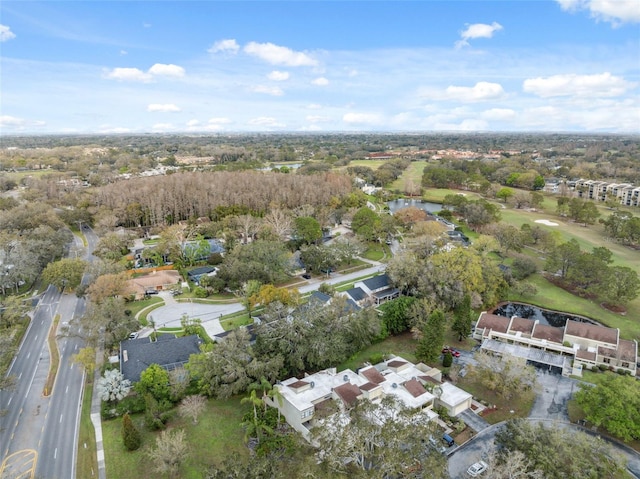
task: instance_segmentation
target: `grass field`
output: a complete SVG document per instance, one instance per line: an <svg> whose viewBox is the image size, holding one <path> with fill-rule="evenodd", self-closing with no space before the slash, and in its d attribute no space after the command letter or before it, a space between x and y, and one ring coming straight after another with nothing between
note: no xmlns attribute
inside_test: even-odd
<svg viewBox="0 0 640 479"><path fill-rule="evenodd" d="M383 354L383 355L392 354L400 356L409 361L414 362L416 361L415 355L416 341L412 338L411 333L407 332L396 336L391 336L380 342L376 343L357 353L345 362L337 366L338 371L348 369L355 370L369 360L372 355L376 355Z"/></svg>
<svg viewBox="0 0 640 479"><path fill-rule="evenodd" d="M78 478L87 478L96 477L98 469L96 450L95 430L91 421L90 416L91 400L93 387L91 383L85 385L78 441L78 450L76 468Z"/></svg>
<svg viewBox="0 0 640 479"><path fill-rule="evenodd" d="M427 162L424 160L420 161L411 162L409 166L400 177L388 186L388 190L398 190L404 193L406 186L410 182L419 190L421 183L424 168Z"/></svg>
<svg viewBox="0 0 640 479"><path fill-rule="evenodd" d="M240 397L224 400L208 400L206 411L201 414L198 424L194 425L191 420L185 420L177 415L169 421L168 427L185 429L189 447L189 457L181 469L178 477L185 479L202 479L205 468L221 464L224 459L230 455L248 456L248 450L243 442L243 431L240 424L247 406L240 404ZM143 444L139 450L131 452L124 449L121 433L121 418L102 422L106 462L107 479L136 478L156 477L152 472L152 466L144 454L145 448L154 447L156 436L160 433L148 431L144 425L143 415L132 416L135 426L142 432Z"/></svg>

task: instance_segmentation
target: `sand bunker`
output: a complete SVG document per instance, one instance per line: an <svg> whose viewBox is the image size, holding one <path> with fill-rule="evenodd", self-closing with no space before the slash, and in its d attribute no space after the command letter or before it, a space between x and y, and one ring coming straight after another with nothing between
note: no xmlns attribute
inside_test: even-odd
<svg viewBox="0 0 640 479"><path fill-rule="evenodd" d="M535 223L538 223L543 224L549 226L558 226L558 223L544 219L540 219L542 220L535 220Z"/></svg>

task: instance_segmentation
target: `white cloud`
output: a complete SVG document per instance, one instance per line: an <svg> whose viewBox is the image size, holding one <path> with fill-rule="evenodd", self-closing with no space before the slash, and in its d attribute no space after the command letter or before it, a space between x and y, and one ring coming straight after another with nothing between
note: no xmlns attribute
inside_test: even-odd
<svg viewBox="0 0 640 479"><path fill-rule="evenodd" d="M313 123L321 123L330 121L330 118L325 116L315 115L310 115L305 118L308 122Z"/></svg>
<svg viewBox="0 0 640 479"><path fill-rule="evenodd" d="M322 109L322 105L318 104L310 104L306 107L309 109L313 110L317 110Z"/></svg>
<svg viewBox="0 0 640 479"><path fill-rule="evenodd" d="M120 50L120 55L123 56L128 54L129 53L125 50Z"/></svg>
<svg viewBox="0 0 640 479"><path fill-rule="evenodd" d="M588 10L593 18L611 23L616 26L622 23L640 23L640 2L637 0L557 0L563 10L573 12L581 10Z"/></svg>
<svg viewBox="0 0 640 479"><path fill-rule="evenodd" d="M480 115L484 119L489 120L500 121L504 121L513 119L516 115L515 111L511 109L495 108L483 111Z"/></svg>
<svg viewBox="0 0 640 479"><path fill-rule="evenodd" d="M326 86L329 84L329 80L323 77L319 77L319 78L314 79L311 83L318 86Z"/></svg>
<svg viewBox="0 0 640 479"><path fill-rule="evenodd" d="M11 30L8 26L0 24L0 42L2 42L10 40L15 38L16 36Z"/></svg>
<svg viewBox="0 0 640 479"><path fill-rule="evenodd" d="M186 125L189 127L194 127L199 125L200 123L200 121L196 119L191 119L193 120L189 120Z"/></svg>
<svg viewBox="0 0 640 479"><path fill-rule="evenodd" d="M123 127L113 127L106 125L108 126L104 126L100 127L99 132L105 134L115 134L130 133L131 129Z"/></svg>
<svg viewBox="0 0 640 479"><path fill-rule="evenodd" d="M240 48L238 44L235 39L224 39L214 43L207 51L212 54L219 53L229 53L234 54L238 53Z"/></svg>
<svg viewBox="0 0 640 479"><path fill-rule="evenodd" d="M141 70L137 68L115 68L111 71L106 73L105 77L109 79L113 79L119 81L125 81L142 82L147 83L152 81L152 75L146 73Z"/></svg>
<svg viewBox="0 0 640 479"><path fill-rule="evenodd" d="M580 96L609 97L620 96L636 85L620 77L614 76L607 72L599 74L587 75L568 74L556 75L544 78L540 77L537 78L527 79L523 82L523 90L528 93L532 93L543 98L558 96Z"/></svg>
<svg viewBox="0 0 640 479"><path fill-rule="evenodd" d="M182 77L186 74L184 68L173 64L162 64L156 63L149 69L148 73L155 76Z"/></svg>
<svg viewBox="0 0 640 479"><path fill-rule="evenodd" d="M0 127L4 128L11 127L19 127L23 125L24 125L25 121L23 119L6 115L1 115L0 118Z"/></svg>
<svg viewBox="0 0 640 479"><path fill-rule="evenodd" d="M282 128L286 126L285 124L278 122L275 118L271 117L259 117L248 120L248 123L253 126L272 127Z"/></svg>
<svg viewBox="0 0 640 479"><path fill-rule="evenodd" d="M458 48L469 45L469 40L479 38L492 38L494 33L503 29L503 28L498 22L494 22L491 24L484 24L480 23L468 25L466 29L461 34L461 40L457 41L455 45Z"/></svg>
<svg viewBox="0 0 640 479"><path fill-rule="evenodd" d="M285 94L282 89L276 86L256 85L250 88L252 92L258 93L262 93L274 96L281 96Z"/></svg>
<svg viewBox="0 0 640 479"><path fill-rule="evenodd" d="M155 131L164 131L173 130L174 128L173 124L169 123L158 123L153 125L152 129Z"/></svg>
<svg viewBox="0 0 640 479"><path fill-rule="evenodd" d="M451 99L466 102L486 101L500 98L504 95L504 91L501 85L497 83L483 82L478 82L475 86L471 87L449 86L446 90L447 97Z"/></svg>
<svg viewBox="0 0 640 479"><path fill-rule="evenodd" d="M185 69L179 66L171 64L162 64L156 63L146 73L137 68L122 68L118 67L106 72L104 75L105 78L112 79L119 81L127 81L148 83L153 81L155 77L159 76L180 78L185 76Z"/></svg>
<svg viewBox="0 0 640 479"><path fill-rule="evenodd" d="M255 56L271 64L289 66L293 67L300 66L317 66L317 61L305 53L301 52L297 52L286 47L276 45L272 43L263 43L251 42L244 46L244 52L250 55Z"/></svg>
<svg viewBox="0 0 640 479"><path fill-rule="evenodd" d="M178 105L173 104L149 104L147 108L147 111L152 112L178 112L182 110L177 106Z"/></svg>
<svg viewBox="0 0 640 479"><path fill-rule="evenodd" d="M229 118L221 117L216 117L208 120L208 123L211 124L215 124L219 125L231 123L231 121Z"/></svg>
<svg viewBox="0 0 640 479"><path fill-rule="evenodd" d="M274 70L267 75L267 78L274 81L283 81L288 80L290 76L289 72L280 71Z"/></svg>
<svg viewBox="0 0 640 479"><path fill-rule="evenodd" d="M346 123L351 124L364 124L373 125L381 123L381 116L376 113L355 112L345 113L342 120Z"/></svg>

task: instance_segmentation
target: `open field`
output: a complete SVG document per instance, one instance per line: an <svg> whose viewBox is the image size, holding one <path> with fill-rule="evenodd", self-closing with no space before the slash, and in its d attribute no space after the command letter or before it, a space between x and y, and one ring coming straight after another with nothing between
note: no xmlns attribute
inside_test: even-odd
<svg viewBox="0 0 640 479"><path fill-rule="evenodd" d="M411 181L415 187L420 188L424 168L427 163L425 160L411 162L409 166L399 178L389 185L387 189L392 190L399 190L400 192L404 192L408 182Z"/></svg>
<svg viewBox="0 0 640 479"><path fill-rule="evenodd" d="M243 442L243 433L240 423L247 406L240 404L240 398L236 397L228 400L208 400L206 411L201 414L197 425L176 415L168 422L168 428L185 428L190 454L178 477L186 479L202 479L204 468L221 464L224 459L230 455L248 456L248 450ZM128 451L123 447L121 431L122 418L102 422L106 461L107 479L116 479L128 477L137 478L151 477L152 466L144 454L144 449L155 445L155 437L160 433L148 431L144 424L144 415L136 415L132 417L136 426L141 432L143 439L143 446L137 451Z"/></svg>
<svg viewBox="0 0 640 479"><path fill-rule="evenodd" d="M380 166L388 161L389 160L371 160L360 159L356 160L351 160L348 166L365 166L375 170Z"/></svg>

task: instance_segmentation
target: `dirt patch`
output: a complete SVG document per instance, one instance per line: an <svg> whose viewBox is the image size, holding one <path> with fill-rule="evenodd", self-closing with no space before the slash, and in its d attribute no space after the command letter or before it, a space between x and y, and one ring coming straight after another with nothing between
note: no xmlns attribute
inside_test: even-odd
<svg viewBox="0 0 640 479"><path fill-rule="evenodd" d="M611 312L622 315L626 315L627 311L627 310L624 306L620 305L614 305L606 303L601 303L600 306L605 309L606 309Z"/></svg>

